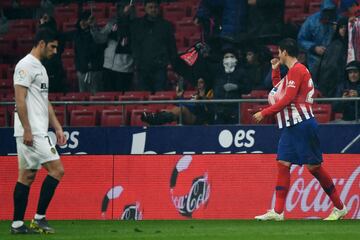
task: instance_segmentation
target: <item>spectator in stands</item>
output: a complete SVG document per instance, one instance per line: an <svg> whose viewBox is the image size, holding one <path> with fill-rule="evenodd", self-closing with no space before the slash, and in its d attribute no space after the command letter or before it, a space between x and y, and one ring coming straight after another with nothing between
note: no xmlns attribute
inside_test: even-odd
<svg viewBox="0 0 360 240"><path fill-rule="evenodd" d="M248 0L248 9L247 28L248 26L247 36L254 44L254 40L255 41L261 44L270 44L276 42L281 38L283 29L284 21L283 23L284 15L284 0L271 0L273 1L265 0Z"/></svg>
<svg viewBox="0 0 360 240"><path fill-rule="evenodd" d="M109 21L104 28L100 29L93 23L91 23L91 31L96 43L107 43L107 46L104 52L104 78L103 82L105 91L128 91L131 87L134 73L134 60L132 55L131 42L132 40L130 32L130 25L134 15L134 9L133 5L128 5L128 1L123 0L117 3L117 15L109 20Z"/></svg>
<svg viewBox="0 0 360 240"><path fill-rule="evenodd" d="M104 59L104 49L103 45L95 43L94 39L90 31L90 24L92 16L90 11L85 11L81 13L76 25L77 30L74 34L75 60L75 65L77 72L77 76L79 83L79 92L88 92L95 93L103 90L102 83L103 85L102 72L102 66Z"/></svg>
<svg viewBox="0 0 360 240"><path fill-rule="evenodd" d="M339 84L337 91L337 97L349 98L360 97L360 61L353 61L346 65L346 70L347 78L345 82ZM347 121L353 121L360 117L359 114L356 118L355 114L355 110L356 104L353 102L345 101L347 102L339 102L335 104L334 108L336 112L342 112L343 114L342 120ZM360 113L360 104L358 101L358 113Z"/></svg>
<svg viewBox="0 0 360 240"><path fill-rule="evenodd" d="M46 13L44 13L39 20L39 24L38 29L49 29L58 33L59 37L59 44L57 50L57 52L52 58L43 60L42 64L43 64L46 69L49 79L52 83L49 88L49 92L67 92L66 81L65 82L66 76L62 61L61 56L64 50L65 41L64 39L64 35L58 32L57 27L56 20L51 16Z"/></svg>
<svg viewBox="0 0 360 240"><path fill-rule="evenodd" d="M334 32L334 23L337 19L336 6L332 0L323 0L321 7L321 10L308 17L301 27L298 36L298 42L300 47L305 49L307 52L308 67L314 78L319 63L321 58L330 42Z"/></svg>
<svg viewBox="0 0 360 240"><path fill-rule="evenodd" d="M319 68L317 74L317 85L319 90L324 97L335 97L336 93L336 88L339 84L344 82L344 70L346 65L348 36L347 31L347 25L348 21L347 18L340 18L337 23L337 27L331 42L327 48L320 62Z"/></svg>
<svg viewBox="0 0 360 240"><path fill-rule="evenodd" d="M0 35L5 34L8 32L9 28L9 26L6 16L5 16L2 8L0 8Z"/></svg>
<svg viewBox="0 0 360 240"><path fill-rule="evenodd" d="M234 40L239 33L244 33L246 30L246 0L201 0L194 20L195 24L201 24L203 27L205 32L205 36L206 40L209 36L219 36L226 39Z"/></svg>
<svg viewBox="0 0 360 240"><path fill-rule="evenodd" d="M249 93L251 89L248 83L247 77L244 69L240 67L238 63L238 59L236 50L232 48L227 46L224 50L222 65L215 79L214 96L215 99L240 99L242 94ZM239 123L238 118L238 114L239 108L237 103L231 103L229 104L224 103L215 105L215 124L235 124Z"/></svg>
<svg viewBox="0 0 360 240"><path fill-rule="evenodd" d="M265 90L270 88L265 86L265 79L271 70L270 60L272 59L271 53L266 47L260 46L251 46L246 51L246 63L244 67L245 69L247 78L252 90Z"/></svg>
<svg viewBox="0 0 360 240"><path fill-rule="evenodd" d="M176 44L173 27L170 22L164 19L160 15L160 6L158 0L145 0L145 16L137 19L135 21L131 28L132 34L132 47L138 78L139 90L145 90L153 92L158 91L165 90L167 85L167 68L170 63L176 69L177 53Z"/></svg>
<svg viewBox="0 0 360 240"><path fill-rule="evenodd" d="M348 63L355 60L360 62L360 5L360 0L342 0L340 6L340 8L349 19L348 34L349 34L348 41L348 52L347 61Z"/></svg>
<svg viewBox="0 0 360 240"><path fill-rule="evenodd" d="M186 104L182 104L182 106L177 106L167 111L161 111L157 113L148 113L144 112L141 119L151 125L160 125L173 122L174 121L179 121L180 115L182 115L182 123L188 125L196 125L207 124L212 121L213 115L209 107L205 104L188 103ZM204 79L200 77L197 81L197 92L193 95L191 99L195 101L203 99L211 99L213 96L213 90L210 88L208 86ZM178 85L176 88L177 98L179 99L183 99L184 90Z"/></svg>

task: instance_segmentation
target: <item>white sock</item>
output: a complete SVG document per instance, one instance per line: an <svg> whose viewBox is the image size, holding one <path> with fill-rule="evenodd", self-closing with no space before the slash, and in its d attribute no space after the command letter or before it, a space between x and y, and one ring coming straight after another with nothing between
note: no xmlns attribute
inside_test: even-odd
<svg viewBox="0 0 360 240"><path fill-rule="evenodd" d="M11 226L14 228L16 228L21 227L24 223L24 222L20 220L18 221L13 221Z"/></svg>
<svg viewBox="0 0 360 240"><path fill-rule="evenodd" d="M43 215L35 214L34 218L35 220L39 220L46 217L44 216L46 215Z"/></svg>

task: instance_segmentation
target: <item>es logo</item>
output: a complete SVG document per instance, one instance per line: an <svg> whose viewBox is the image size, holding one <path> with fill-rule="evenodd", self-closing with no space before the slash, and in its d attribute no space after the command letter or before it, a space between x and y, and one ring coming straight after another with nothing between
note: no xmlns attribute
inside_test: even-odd
<svg viewBox="0 0 360 240"><path fill-rule="evenodd" d="M73 149L77 148L79 144L78 136L80 135L79 131L67 132L69 131L64 131L64 134L66 138L67 142L65 145L61 146L58 146L62 149L68 148ZM54 144L58 143L57 142L56 134L54 132L50 131L49 130L48 134Z"/></svg>
<svg viewBox="0 0 360 240"><path fill-rule="evenodd" d="M233 135L231 131L230 131L226 129L221 131L218 137L219 144L224 148L229 148L233 145L238 148L246 147L247 148L253 147L255 143L255 137L254 139L255 130L250 129L246 131L242 130L237 131L234 135Z"/></svg>

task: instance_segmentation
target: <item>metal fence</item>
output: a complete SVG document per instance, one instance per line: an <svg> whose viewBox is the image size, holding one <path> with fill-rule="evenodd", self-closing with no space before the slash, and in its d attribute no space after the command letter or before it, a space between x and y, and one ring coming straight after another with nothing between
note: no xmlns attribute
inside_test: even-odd
<svg viewBox="0 0 360 240"><path fill-rule="evenodd" d="M68 126L68 117L69 113L68 106L75 105L91 106L92 105L104 105L121 106L123 115L124 118L125 114L126 108L125 106L130 105L141 105L164 104L173 104L178 106L182 109L187 104L191 103L192 104L225 104L238 103L238 109L240 109L242 103L268 103L267 99L213 99L211 100L152 100L130 101L55 101L51 102L54 106L63 105L65 108L65 122L64 126ZM318 98L314 99L314 103L333 103L338 101L343 102L355 102L355 118L354 122L359 125L360 121L359 108L360 101L360 97L355 97L353 98ZM10 106L15 104L15 102L0 102L0 106ZM183 125L183 118L181 113L178 121L178 125ZM241 116L241 111L238 111L238 118L240 122ZM179 112L182 113L182 111Z"/></svg>

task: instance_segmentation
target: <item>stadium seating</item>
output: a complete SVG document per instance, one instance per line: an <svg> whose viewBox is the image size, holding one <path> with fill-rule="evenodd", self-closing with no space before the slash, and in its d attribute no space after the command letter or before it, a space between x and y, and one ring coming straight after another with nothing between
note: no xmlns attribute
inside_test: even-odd
<svg viewBox="0 0 360 240"><path fill-rule="evenodd" d="M119 95L120 97L122 94L122 92L112 91L114 92L98 92L93 95L96 96L109 96L114 98L114 100L117 100Z"/></svg>
<svg viewBox="0 0 360 240"><path fill-rule="evenodd" d="M175 99L176 95L176 92L174 91L159 91L155 93L156 96L163 97L169 99ZM150 100L150 95L149 98Z"/></svg>
<svg viewBox="0 0 360 240"><path fill-rule="evenodd" d="M60 99L64 94L62 93L48 93L48 99L51 101L59 101Z"/></svg>
<svg viewBox="0 0 360 240"><path fill-rule="evenodd" d="M6 109L2 108L0 108L0 127L6 127L7 125L7 114Z"/></svg>
<svg viewBox="0 0 360 240"><path fill-rule="evenodd" d="M0 64L0 79L7 79L9 77L9 78L13 76L9 76L7 74L7 70L10 66L10 64Z"/></svg>
<svg viewBox="0 0 360 240"><path fill-rule="evenodd" d="M33 34L35 29L35 24L36 20L30 19L21 19L17 20L12 20L9 25L10 25L9 30L12 33L16 33L24 35L25 34Z"/></svg>
<svg viewBox="0 0 360 240"><path fill-rule="evenodd" d="M113 101L115 100L115 96L109 95L97 95L93 96L90 96L89 99L91 101Z"/></svg>
<svg viewBox="0 0 360 240"><path fill-rule="evenodd" d="M76 127L83 126L96 126L96 112L93 110L88 110L84 109L86 110L75 110L71 111L70 124L70 126L78 126Z"/></svg>
<svg viewBox="0 0 360 240"><path fill-rule="evenodd" d="M16 44L15 44L17 37L15 34L6 34L8 35L0 36L0 50L1 54L5 57L6 56L12 56L16 55L15 48L16 48Z"/></svg>
<svg viewBox="0 0 360 240"><path fill-rule="evenodd" d="M183 95L184 98L187 99L191 99L193 95L194 95L198 92L195 90L186 90Z"/></svg>
<svg viewBox="0 0 360 240"><path fill-rule="evenodd" d="M109 9L112 5L111 3L104 3L98 2L96 3L90 3L84 4L83 9L84 10L86 10L91 11L92 15L97 19L107 18L108 17Z"/></svg>
<svg viewBox="0 0 360 240"><path fill-rule="evenodd" d="M83 101L88 100L91 94L92 93L86 92L69 92L64 96L60 97L60 100L63 101Z"/></svg>
<svg viewBox="0 0 360 240"><path fill-rule="evenodd" d="M62 23L62 31L64 32L68 32L75 31L76 29L76 27L77 19L71 19L67 21Z"/></svg>
<svg viewBox="0 0 360 240"><path fill-rule="evenodd" d="M40 7L41 0L20 0L18 1L20 6L24 8L36 8Z"/></svg>
<svg viewBox="0 0 360 240"><path fill-rule="evenodd" d="M11 8L13 3L13 0L1 0L0 3L0 8Z"/></svg>
<svg viewBox="0 0 360 240"><path fill-rule="evenodd" d="M248 94L243 94L242 97L244 99L267 99L269 91L265 90L253 90Z"/></svg>
<svg viewBox="0 0 360 240"><path fill-rule="evenodd" d="M148 99L148 98L150 94L150 92L148 91L128 91L126 92L125 92L123 96L126 97L134 97L138 99L139 100L144 100ZM120 96L119 99L120 101Z"/></svg>
<svg viewBox="0 0 360 240"><path fill-rule="evenodd" d="M309 8L308 12L311 14L312 14L320 10L321 5L321 1L316 2L312 1L309 3Z"/></svg>
<svg viewBox="0 0 360 240"><path fill-rule="evenodd" d="M241 110L240 108L241 116L240 123L243 124L258 124L253 120L252 116L257 112L261 111L267 107L269 106L266 104L250 104L252 105L241 105ZM259 124L271 124L275 123L275 119L272 117L267 117Z"/></svg>
<svg viewBox="0 0 360 240"><path fill-rule="evenodd" d="M152 111L147 108L144 108L140 109L133 109L131 112L130 125L133 126L147 126L148 124L141 121L141 114L144 112L150 113L154 111Z"/></svg>
<svg viewBox="0 0 360 240"><path fill-rule="evenodd" d="M56 116L59 122L62 126L65 126L66 121L67 117L65 111L65 107L62 105L57 105L55 106L54 104L53 108Z"/></svg>
<svg viewBox="0 0 360 240"><path fill-rule="evenodd" d="M319 123L326 123L330 122L332 114L332 108L331 104L313 104L312 110L313 108L313 113L315 116L315 117Z"/></svg>
<svg viewBox="0 0 360 240"><path fill-rule="evenodd" d="M20 36L16 39L16 43L17 49L16 47L16 52L18 56L23 56L30 52L33 46L33 36L31 35L22 35L24 36Z"/></svg>
<svg viewBox="0 0 360 240"><path fill-rule="evenodd" d="M12 79L0 79L0 93L5 94L7 94L13 92L13 83Z"/></svg>
<svg viewBox="0 0 360 240"><path fill-rule="evenodd" d="M64 31L62 28L64 22L69 21L69 19L73 19L73 20L77 19L78 13L78 5L74 3L71 4L61 5L55 7L54 16L57 22L58 28L59 30Z"/></svg>
<svg viewBox="0 0 360 240"><path fill-rule="evenodd" d="M125 124L125 117L122 111L121 110L113 109L115 110L108 109L104 109L101 113L101 120L100 125L103 126L120 126Z"/></svg>

